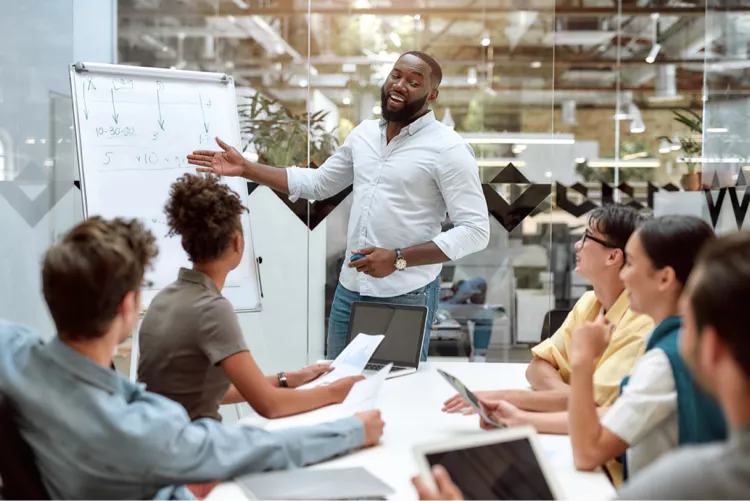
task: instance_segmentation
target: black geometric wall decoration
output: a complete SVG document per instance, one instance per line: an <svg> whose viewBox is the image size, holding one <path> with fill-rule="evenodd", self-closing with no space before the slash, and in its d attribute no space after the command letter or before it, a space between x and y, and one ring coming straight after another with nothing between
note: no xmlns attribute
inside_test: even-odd
<svg viewBox="0 0 750 501"><path fill-rule="evenodd" d="M299 199L293 203L290 199L287 194L272 190L277 197L312 231L352 192L352 187L350 186L338 194L323 200L313 202L303 199ZM248 182L248 195L252 195L259 185L253 182Z"/></svg>
<svg viewBox="0 0 750 501"><path fill-rule="evenodd" d="M740 186L747 186L746 178L744 174L744 168L740 168L739 172L738 173L737 181L735 182L735 186L739 187Z"/></svg>
<svg viewBox="0 0 750 501"><path fill-rule="evenodd" d="M568 197L568 188L560 183L556 183L556 203L557 207L567 212L576 217L581 217L597 207L597 205L586 198L579 206L570 201ZM577 183L569 187L585 197L588 195L588 190L584 185Z"/></svg>
<svg viewBox="0 0 750 501"><path fill-rule="evenodd" d="M729 190L731 203L732 205L736 223L738 230L742 228L750 203L750 187L746 187L743 191L743 198L741 203L738 199L738 190L736 187Z"/></svg>
<svg viewBox="0 0 750 501"><path fill-rule="evenodd" d="M718 219L720 215L720 211L726 194L727 188L720 188L719 191L718 200L714 203L712 191L708 189L703 190L705 196L712 222L713 227L715 228L718 222Z"/></svg>
<svg viewBox="0 0 750 501"><path fill-rule="evenodd" d="M551 184L530 184L527 178L511 163L496 176L490 183L486 183L482 186L489 212L508 232L512 231L542 203L551 193ZM497 193L492 184L529 184L525 191L510 205L502 196Z"/></svg>
<svg viewBox="0 0 750 501"><path fill-rule="evenodd" d="M654 195L663 189L663 190L671 192L680 191L679 187L671 183L666 184L660 188L656 185L648 181L647 188L648 192L647 197L647 206L653 210L654 204Z"/></svg>

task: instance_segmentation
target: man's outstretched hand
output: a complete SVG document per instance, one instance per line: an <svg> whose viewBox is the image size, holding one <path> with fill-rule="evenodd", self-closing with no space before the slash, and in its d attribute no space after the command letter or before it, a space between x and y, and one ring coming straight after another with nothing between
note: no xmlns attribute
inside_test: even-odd
<svg viewBox="0 0 750 501"><path fill-rule="evenodd" d="M225 143L217 137L216 141L223 151L219 151L197 150L187 157L189 164L197 166L197 171L204 173L211 173L222 176L238 177L243 175L246 161L239 151L233 147Z"/></svg>

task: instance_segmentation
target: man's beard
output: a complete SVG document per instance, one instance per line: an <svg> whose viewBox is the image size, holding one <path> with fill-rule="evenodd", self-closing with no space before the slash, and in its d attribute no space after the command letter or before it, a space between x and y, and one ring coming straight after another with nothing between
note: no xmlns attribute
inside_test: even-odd
<svg viewBox="0 0 750 501"><path fill-rule="evenodd" d="M407 121L420 111L422 110L430 94L425 95L423 98L409 103L405 103L402 109L395 111L388 110L387 105L388 97L383 86L381 89L381 103L382 117L389 122L402 123Z"/></svg>

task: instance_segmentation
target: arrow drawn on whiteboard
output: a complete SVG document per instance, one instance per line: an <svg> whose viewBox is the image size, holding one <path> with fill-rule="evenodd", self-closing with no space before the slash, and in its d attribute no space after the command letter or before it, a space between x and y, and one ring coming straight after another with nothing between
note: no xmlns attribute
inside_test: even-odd
<svg viewBox="0 0 750 501"><path fill-rule="evenodd" d="M156 92L157 98L157 102L159 114L159 118L158 122L160 127L163 132L164 128L164 121L162 117L160 105L160 91L158 88ZM159 83L161 82L157 82L157 84Z"/></svg>
<svg viewBox="0 0 750 501"><path fill-rule="evenodd" d="M115 90L111 89L111 99L113 110L113 114L112 116L114 120L115 124L118 124L119 116L116 111L114 97L114 91Z"/></svg>
<svg viewBox="0 0 750 501"><path fill-rule="evenodd" d="M205 115L204 109L203 106L202 97L199 93L199 98L201 109L203 120L205 132L208 133L209 129L209 126L206 120Z"/></svg>
<svg viewBox="0 0 750 501"><path fill-rule="evenodd" d="M88 107L87 109L86 92L86 82L84 82L82 86L82 90L84 106L84 111L86 120L88 120L89 116Z"/></svg>

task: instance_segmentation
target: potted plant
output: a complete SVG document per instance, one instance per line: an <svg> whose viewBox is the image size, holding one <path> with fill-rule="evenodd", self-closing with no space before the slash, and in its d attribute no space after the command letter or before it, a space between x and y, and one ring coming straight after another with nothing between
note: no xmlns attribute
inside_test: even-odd
<svg viewBox="0 0 750 501"><path fill-rule="evenodd" d="M326 131L325 122L328 112L320 111L313 113L295 114L285 108L282 104L259 93L248 97L248 102L238 105L241 133L244 140L243 152L253 145L261 163L282 167L295 166L318 166L334 153L337 144L335 130ZM309 163L314 165L308 165L308 138L310 145Z"/></svg>
<svg viewBox="0 0 750 501"><path fill-rule="evenodd" d="M575 171L585 182L600 182L610 184L614 184L614 168L594 168L589 166L587 160L576 164ZM648 167L630 167L626 168L620 168L618 179L620 183L627 182L648 182L653 181L654 177L655 169ZM620 144L620 153L621 159L627 159L629 156L637 158L651 158L651 155L643 144L639 142L625 140Z"/></svg>
<svg viewBox="0 0 750 501"><path fill-rule="evenodd" d="M279 167L288 167L292 166L316 168L334 153L338 143L335 128L331 131L326 130L325 119L329 113L323 111L295 114L278 102L259 93L247 97L247 102L238 105L238 110L244 152L252 145L258 156L258 162ZM282 202L312 231L350 192L350 188L328 199L317 201L313 204L301 199L294 202L290 201L286 194L276 192L277 198ZM258 184L250 183L252 194ZM308 158L308 140L309 142L309 161Z"/></svg>
<svg viewBox="0 0 750 501"><path fill-rule="evenodd" d="M676 110L672 110L674 120L688 127L690 132L689 135L678 138L678 143L665 136L658 137L659 141L664 140L671 144L678 144L683 152L682 159L688 172L682 176L681 183L684 190L689 191L695 191L700 190L702 186L701 173L699 170L699 163L692 160L702 154L702 143L693 137L697 134L702 134L703 126L702 117L691 109L687 108Z"/></svg>

